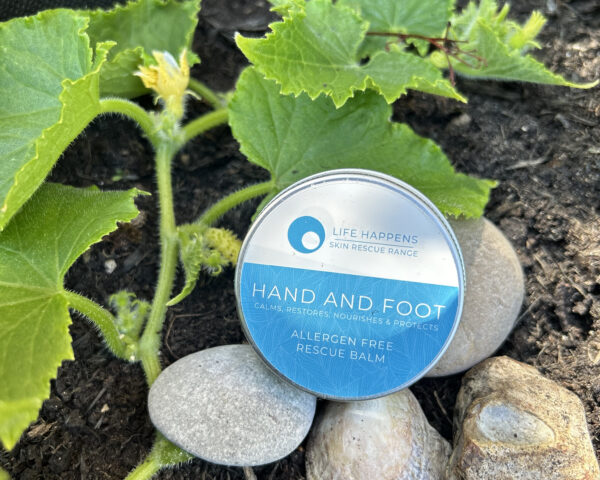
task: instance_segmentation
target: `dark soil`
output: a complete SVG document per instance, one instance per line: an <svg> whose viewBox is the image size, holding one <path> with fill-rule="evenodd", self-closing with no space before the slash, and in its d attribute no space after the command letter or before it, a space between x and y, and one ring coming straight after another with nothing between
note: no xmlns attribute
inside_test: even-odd
<svg viewBox="0 0 600 480"><path fill-rule="evenodd" d="M600 452L600 121L600 99L597 89L589 91L512 83L475 82L459 79L459 89L469 96L469 105L413 93L397 102L394 119L409 123L417 132L439 142L460 171L500 180L485 214L502 229L515 246L526 272L526 301L516 328L499 352L535 366L547 376L576 393L583 400L596 452ZM76 361L63 363L38 421L30 427L12 452L0 452L0 464L17 479L121 479L147 455L154 433L146 412L146 386L141 368L112 358L95 331L86 321L75 316L71 330ZM143 214L133 223L122 227L84 255L68 273L67 286L105 304L109 295L122 288L136 292L140 298L151 299L157 271L157 210L154 197L141 197L137 202ZM149 146L128 121L112 117L98 119L72 145L52 173L51 180L81 186L96 184L109 190L136 187L155 193L152 155ZM236 189L267 178L265 172L245 161L227 127L221 127L192 142L176 159L173 170L178 222L191 221L214 201ZM600 5L596 0L564 1L529 0L516 2L511 13L522 21L532 9L539 9L550 18L541 38L543 49L536 55L551 68L575 80L600 78ZM169 311L164 333L163 360L165 365L200 349L244 341L235 308L232 270L216 278L203 278L193 295ZM192 74L220 92L231 88L245 62L232 41L233 31L263 32L270 18L265 0L205 0L194 46L203 61ZM424 379L412 387L432 425L445 437L451 439L453 407L462 376L458 375L442 379ZM160 473L160 479L244 479L241 469L222 467L196 460L185 467ZM305 478L303 447L278 463L255 469L259 480L292 480ZM221 223L243 237L256 204L247 204L229 213ZM32 13L41 2L13 2L19 14ZM189 111L191 118L207 110L202 104L192 101ZM117 269L108 275L105 268L107 260L116 260ZM8 6L0 0L0 12L6 19ZM149 98L140 101L150 108Z"/></svg>

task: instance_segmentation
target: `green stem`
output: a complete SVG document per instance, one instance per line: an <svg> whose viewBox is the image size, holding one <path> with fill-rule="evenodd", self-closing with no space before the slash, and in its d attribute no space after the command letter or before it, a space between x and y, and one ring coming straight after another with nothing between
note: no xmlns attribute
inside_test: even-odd
<svg viewBox="0 0 600 480"><path fill-rule="evenodd" d="M237 191L223 198L208 209L196 222L210 226L220 218L224 214L231 209L249 199L269 193L274 187L274 181L272 180L266 182L255 184Z"/></svg>
<svg viewBox="0 0 600 480"><path fill-rule="evenodd" d="M147 480L151 479L153 475L157 473L163 467L151 453L145 460L132 471L128 475L125 480Z"/></svg>
<svg viewBox="0 0 600 480"><path fill-rule="evenodd" d="M160 214L160 232L161 252L159 276L150 314L139 344L139 353L149 386L152 384L161 371L159 356L161 330L165 319L167 308L166 304L169 300L174 281L177 263L177 235L173 205L173 198L171 182L171 162L177 147L174 143L168 141L159 145L156 155L156 164Z"/></svg>
<svg viewBox="0 0 600 480"><path fill-rule="evenodd" d="M196 136L216 126L226 123L228 119L228 108L222 108L209 113L208 113L192 121L183 127L183 142L184 144Z"/></svg>
<svg viewBox="0 0 600 480"><path fill-rule="evenodd" d="M206 101L208 103L215 109L219 109L224 107L225 103L223 99L216 93L206 85L198 80L190 78L189 84L189 88L200 96L202 100Z"/></svg>
<svg viewBox="0 0 600 480"><path fill-rule="evenodd" d="M115 318L111 313L93 301L74 292L64 290L63 294L69 304L69 306L85 316L95 324L101 332L109 348L114 355L122 359L129 360L125 354L125 344L120 340L119 333L115 325Z"/></svg>
<svg viewBox="0 0 600 480"><path fill-rule="evenodd" d="M154 444L151 451L144 461L129 474L125 480L147 480L160 470L164 468L173 466L188 462L194 458L191 455L175 446L159 433L157 433Z"/></svg>
<svg viewBox="0 0 600 480"><path fill-rule="evenodd" d="M124 115L134 120L140 127L153 146L156 148L159 143L159 139L155 123L150 113L131 101L118 98L105 98L100 100L100 105L101 113L115 113Z"/></svg>

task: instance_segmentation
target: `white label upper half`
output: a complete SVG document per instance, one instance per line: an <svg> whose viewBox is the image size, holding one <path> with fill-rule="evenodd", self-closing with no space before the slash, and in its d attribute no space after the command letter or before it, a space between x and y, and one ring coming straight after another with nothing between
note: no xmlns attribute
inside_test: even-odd
<svg viewBox="0 0 600 480"><path fill-rule="evenodd" d="M244 252L243 262L348 274L448 286L459 286L457 260L453 254L452 241L439 219L409 192L379 183L355 180L316 183L295 191L289 196L271 206L268 214L261 217L252 235L252 240Z"/></svg>

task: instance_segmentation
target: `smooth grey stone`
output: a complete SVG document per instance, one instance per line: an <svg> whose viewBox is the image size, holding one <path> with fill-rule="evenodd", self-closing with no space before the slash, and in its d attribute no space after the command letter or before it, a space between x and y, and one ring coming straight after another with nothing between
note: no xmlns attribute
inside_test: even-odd
<svg viewBox="0 0 600 480"><path fill-rule="evenodd" d="M149 394L148 407L151 420L158 430L172 442L190 453L213 463L236 466L254 466L273 462L288 455L297 448L308 432L315 414L316 398L280 379L268 369L249 345L227 345L204 350L187 356L177 361L162 372L152 386Z"/></svg>
<svg viewBox="0 0 600 480"><path fill-rule="evenodd" d="M446 471L448 480L510 479L515 480L600 480L600 472L588 430L583 405L576 395L540 374L535 368L506 357L494 357L479 364L465 375L457 400L455 415L454 449Z"/></svg>
<svg viewBox="0 0 600 480"><path fill-rule="evenodd" d="M493 354L509 335L518 317L525 293L524 278L521 265L514 249L508 240L494 224L482 217L478 219L462 220L449 220L462 250L465 267L466 285L463 310L459 326L448 348L435 366L426 375L432 377L450 375L464 371Z"/></svg>
<svg viewBox="0 0 600 480"><path fill-rule="evenodd" d="M342 403L330 402L316 421L310 435L306 454L307 480L442 480L451 449L449 443L431 427L415 397L407 388L391 395L371 400Z"/></svg>

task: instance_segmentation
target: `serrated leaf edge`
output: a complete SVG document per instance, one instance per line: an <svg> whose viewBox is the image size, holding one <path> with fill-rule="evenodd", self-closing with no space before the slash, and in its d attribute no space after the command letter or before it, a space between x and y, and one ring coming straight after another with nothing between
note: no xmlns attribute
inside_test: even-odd
<svg viewBox="0 0 600 480"><path fill-rule="evenodd" d="M293 95L297 98L301 93L306 93L312 101L323 95L330 97L337 108L341 107L358 92L363 92L370 88L374 90L385 98L386 102L390 104L406 93L408 89L423 91L414 87L419 79L435 88L446 81L443 77L432 83L414 74L410 81L404 84L399 94L393 96L385 95L382 89L372 77L363 70L370 64L361 65L357 62L350 67L357 72L357 78L363 73L363 80L358 80L356 85L349 88L345 93L334 95L332 88L323 88L317 89L301 88L297 89L287 86L272 74L267 73L260 65L252 63L266 79L274 81L279 85L281 95ZM271 31L262 38L243 37L238 31L234 36L234 40L239 49L249 58L246 52L245 47L251 44L266 42L278 34L281 29L289 28L285 25L306 17L306 12L299 10L289 10L282 20L270 24ZM362 24L361 40L356 44L356 51L365 38L370 24L360 16L358 11L348 6L337 6L336 8L342 9L349 13ZM444 96L466 103L467 99L452 87L454 94ZM382 51L375 54L371 60L372 61L375 56L386 53Z"/></svg>
<svg viewBox="0 0 600 480"><path fill-rule="evenodd" d="M426 93L438 96L442 96L457 100L463 103L467 103L467 98L461 94L451 85L450 86L454 95L448 95L434 94L429 92L425 92L422 88L417 88L416 85L420 81L429 85L434 89L443 86L447 87L449 84L448 80L442 77L442 76L434 82L432 82L419 75L412 75L409 81L404 84L399 94L391 96L385 94L381 88L370 75L366 74L366 76L373 90L383 96L388 104L392 103L403 95L406 94L409 89ZM367 68L376 57L387 54L383 51L375 53L368 63L360 68ZM420 60L430 64L437 69L428 59L420 58Z"/></svg>
<svg viewBox="0 0 600 480"><path fill-rule="evenodd" d="M127 209L131 209L130 213L124 214L118 219L114 221L114 225L97 236L92 238L85 249L81 253L77 255L77 259L84 252L88 250L91 246L101 241L103 237L114 231L118 228L120 222L129 222L140 213L134 203L134 198L140 195L150 195L147 192L134 188L124 191L112 191L115 193L125 193L128 197ZM65 290L62 284L65 275L74 262L69 264L65 264L59 272L59 284L56 290L44 289L49 294L44 298L48 298L48 302L55 298L62 301L64 308L62 313L66 315L66 330L62 333L66 337L71 338L70 334L68 329L72 322L68 310L70 304L67 298L64 294ZM49 367L43 377L49 379L46 383L45 379L40 382L40 387L43 387L47 392L42 399L29 396L25 397L9 402L0 400L0 406L5 405L14 404L18 402L25 402L32 407L35 406L37 413L41 407L44 400L49 398L50 388L50 381L56 377L57 371L53 365ZM24 429L20 432L17 436L11 434L9 440L3 439L2 442L8 450L11 450L18 441ZM67 360L75 360L72 347L70 347L59 363L61 363ZM87 189L72 187L67 187L79 190L82 194L87 195L98 192L98 189ZM37 414L33 417L22 412L23 418L29 418L27 425L28 425L37 418ZM111 192L104 191L103 193Z"/></svg>
<svg viewBox="0 0 600 480"><path fill-rule="evenodd" d="M302 88L298 90L287 88L276 78L264 71L259 65L254 64L263 75L267 79L275 81L280 87L280 93L284 95L293 95L297 97L302 93L306 93L313 101L322 94L331 97L337 109L343 106L349 98L353 98L356 91L365 91L369 84L368 80L365 75L361 85L353 89L352 87L348 90L345 97L342 95L338 97L333 95L332 89L312 89ZM271 30L262 38L251 38L242 36L238 31L234 37L235 43L245 56L249 58L243 45L246 44L266 42L278 34L281 29L289 28L286 26L307 17L305 10L289 9L283 17L281 21L272 22L269 26ZM360 23L361 33L361 37L355 46L356 51L365 37L368 30L369 23L360 17L357 11L349 7L343 6L336 6L341 10L345 11L351 15L356 21ZM358 70L359 67L358 63L351 68Z"/></svg>
<svg viewBox="0 0 600 480"><path fill-rule="evenodd" d="M573 88L587 89L595 87L600 81L600 80L577 84L579 83L570 82L561 75L551 71L541 62L529 54L522 55L518 49L511 53L508 45L498 38L491 25L484 19L479 18L477 22L479 27L484 28L498 39L503 51L508 57L519 58L524 58L528 60L535 66L545 70L549 76L556 80L556 83L548 83L544 82L543 84L572 87ZM463 73L457 70L457 72L466 76L471 76L477 78L486 78ZM495 80L504 80L493 77L488 77ZM520 79L517 81L527 82L527 80ZM542 82L529 82L532 83L537 83L542 84Z"/></svg>
<svg viewBox="0 0 600 480"><path fill-rule="evenodd" d="M126 208L132 208L131 214L123 215L123 217L114 221L114 223L109 230L97 237L93 237L87 248L77 255L77 259L80 256L92 246L101 241L103 237L115 231L119 227L119 223L127 223L134 219L140 213L134 202L134 199L139 196L151 195L150 193L136 188L132 188L127 190L97 190L77 188L86 194L97 193L99 191L102 193L127 193L129 202ZM64 277L73 263L65 265L62 271L61 269L60 275ZM61 287L61 292L65 288Z"/></svg>
<svg viewBox="0 0 600 480"><path fill-rule="evenodd" d="M545 71L548 76L554 80L546 82L534 81L529 81L525 79L520 79L500 78L493 75L478 74L476 69L465 70L463 65L455 61L452 61L454 67L457 74L468 78L485 79L502 82L503 81L514 81L547 85L564 86L573 88L586 89L592 88L600 84L600 79L592 82L580 83L570 82L561 75L553 72L529 53L524 54L521 50L517 49L511 52L509 44L504 42L485 18L479 17L466 32L470 42L475 41L471 37L475 26L484 29L496 39L498 46L507 58L522 59L529 61L531 65ZM434 64L441 68L447 68L440 64L436 59L432 59ZM504 7L498 15L506 11ZM530 40L535 44L534 39ZM537 12L535 10L532 15ZM505 7L509 6L506 3Z"/></svg>
<svg viewBox="0 0 600 480"><path fill-rule="evenodd" d="M196 0L192 2L176 2L172 0L153 0L156 5L163 6L170 4L178 5L183 3L186 10L188 5L194 5L194 11L190 10L188 18L192 21L192 26L185 36L186 45L192 45L193 36L198 22L198 14L201 8L201 4L202 0ZM106 17L117 16L123 11L134 8L135 4L140 3L140 0L130 0L125 4L118 4L113 8L106 10L99 8L92 10L77 10L78 13L85 16L89 19L90 15L99 14L105 15ZM129 51L141 51L141 57L145 53L149 55L153 52L145 52L144 47L138 46L139 47L130 48L117 52L114 58L109 60L109 62L119 57L120 54ZM188 54L188 61L193 62L200 59L197 56ZM169 52L174 55L177 55L181 52ZM194 63L190 63L190 67L194 65Z"/></svg>
<svg viewBox="0 0 600 480"><path fill-rule="evenodd" d="M191 27L187 32L185 36L185 44L189 47L187 56L190 67L200 63L200 58L191 51L191 47L195 30L198 22L198 16L201 6L201 0L196 0L192 3L185 3L186 10L189 4L195 8L189 10L189 16L188 17L191 21ZM103 15L108 18L120 15L122 12L133 8L141 0L129 0L125 5L118 4L113 8L106 10L99 8L92 10L77 10L77 12L89 18L92 15ZM121 58L127 54L132 52L139 57L140 63L144 63L144 57L150 57L152 52L146 52L142 45L137 47L129 48L116 52L113 58L107 58L107 64L117 64ZM169 4L173 4L178 5L179 3L172 0L153 0L157 6L165 6ZM152 90L145 88L139 77L132 77L138 79L140 94L133 96L139 96ZM176 57L182 52L169 52Z"/></svg>
<svg viewBox="0 0 600 480"><path fill-rule="evenodd" d="M450 206L451 202L446 200L446 205L440 205L434 202L439 210L446 216L470 218L477 218L483 215L485 206L488 202L491 190L497 186L498 182L494 180L477 178L457 171L440 146L430 139L422 136L413 131L408 124L391 121L392 113L392 107L388 104L386 108L388 129L400 131L406 128L414 135L415 139L426 144L431 152L439 152L445 157L452 175L462 178L477 180L477 186L486 198L481 207L475 206L476 213L465 212L460 206ZM238 140L240 151L250 162L268 171L273 181L276 174L272 166L260 155L255 155L244 142ZM282 184L276 183L279 179L275 178L273 188L261 202L252 217L252 222L270 200L281 191L290 185L286 183ZM240 73L240 79L246 70L252 70L262 77L262 73L255 66L249 66ZM232 115L229 122L234 138L238 139L236 132L237 127L231 123ZM234 96L230 102L230 108L234 111L238 96ZM240 87L238 82L236 89L236 95L245 90L250 90L246 86ZM419 187L411 182L406 182L418 189ZM300 94L293 97L297 99Z"/></svg>
<svg viewBox="0 0 600 480"><path fill-rule="evenodd" d="M59 119L56 123L44 129L35 141L35 155L20 167L14 175L13 183L7 193L3 204L0 210L0 232L4 229L11 219L19 210L25 202L18 206L7 219L6 214L11 199L14 195L15 188L19 185L19 178L24 174L31 164L36 162L40 157L40 144L48 140L51 131L64 123L66 106L64 98L68 86L74 87L77 83L87 81L88 77L99 76L102 65L106 61L110 49L114 46L114 42L105 42L98 44L94 57L94 51L89 45L89 38L85 32L89 24L89 18L84 16L76 15L85 21L85 26L80 29L78 33L86 42L88 47L90 64L92 65L92 70L85 75L75 80L65 79L61 82L62 90L58 97L61 107ZM71 141L78 136L93 119L99 113L99 109L82 128L79 132ZM28 196L29 199L43 182L43 179ZM46 173L47 174L60 157L60 155L54 161ZM47 12L42 12L34 17L37 18L42 16Z"/></svg>

